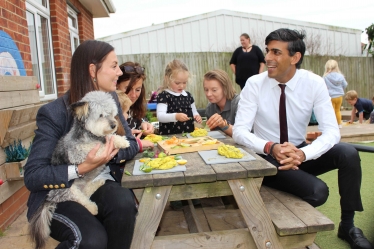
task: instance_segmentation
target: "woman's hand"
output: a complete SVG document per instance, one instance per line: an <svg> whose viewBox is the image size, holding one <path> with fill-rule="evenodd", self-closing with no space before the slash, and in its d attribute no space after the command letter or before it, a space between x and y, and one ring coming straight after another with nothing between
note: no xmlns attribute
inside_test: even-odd
<svg viewBox="0 0 374 249"><path fill-rule="evenodd" d="M78 165L78 173L83 174L87 173L100 166L107 163L118 153L119 149L114 148L114 137L113 135L110 139L106 138L106 142L105 147L103 151L100 155L97 155L97 153L100 148L100 144L97 144L88 154L84 162Z"/></svg>
<svg viewBox="0 0 374 249"><path fill-rule="evenodd" d="M206 124L210 129L211 130L215 129L217 127L224 127L226 125L225 121L222 117L222 116L216 113L210 117L207 121Z"/></svg>
<svg viewBox="0 0 374 249"><path fill-rule="evenodd" d="M194 118L195 119L197 123L201 124L202 123L202 119L200 115L195 115Z"/></svg>
<svg viewBox="0 0 374 249"><path fill-rule="evenodd" d="M190 117L186 116L188 115L184 113L176 113L176 119L181 122L184 122L190 120Z"/></svg>
<svg viewBox="0 0 374 249"><path fill-rule="evenodd" d="M143 133L142 130L132 129L131 131L134 136L140 139L140 137L141 137Z"/></svg>
<svg viewBox="0 0 374 249"><path fill-rule="evenodd" d="M150 134L153 134L154 132L154 128L152 124L148 122L143 122L141 125L143 135L146 136Z"/></svg>
<svg viewBox="0 0 374 249"><path fill-rule="evenodd" d="M154 147L154 143L152 141L146 140L140 140L142 144L143 151L148 148L152 148Z"/></svg>

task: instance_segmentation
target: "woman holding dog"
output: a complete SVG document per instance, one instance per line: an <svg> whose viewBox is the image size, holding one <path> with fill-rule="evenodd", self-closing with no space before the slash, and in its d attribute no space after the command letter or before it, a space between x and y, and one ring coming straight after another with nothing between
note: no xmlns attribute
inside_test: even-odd
<svg viewBox="0 0 374 249"><path fill-rule="evenodd" d="M58 203L52 217L52 221L49 227L51 232L50 236L60 242L58 248L105 249L130 248L137 211L135 198L131 190L121 187L121 178L120 163L124 160L130 160L145 146L153 147L153 144L144 144L132 135L129 127L121 112L117 113L126 134L126 138L131 145L125 149L114 149L113 139L107 141L104 151L99 156L95 154L99 147L97 146L89 152L83 163L76 165L51 165L51 158L57 143L72 127L73 116L70 109L70 105L82 99L86 93L97 90L111 93L116 102L119 111L120 109L118 101L115 93L117 80L122 73L118 65L117 57L112 46L104 42L92 40L87 40L79 45L72 58L70 77L70 90L64 95L56 100L41 107L36 118L38 128L35 132L32 149L25 167L24 181L26 186L31 191L28 202L28 220L32 218L37 209L41 208L49 191L53 189L69 188L75 179L83 177L85 173L89 172L101 165L106 164L106 168L96 179L106 179L105 184L95 191L90 198L98 207L98 214L94 216L84 207L76 202L70 201ZM41 247L44 243L40 241L36 243Z"/></svg>
<svg viewBox="0 0 374 249"><path fill-rule="evenodd" d="M125 92L132 102L128 114L127 122L132 130L133 134L137 134L145 136L154 133L154 126L145 120L146 108L147 102L145 96L145 88L143 83L146 78L143 67L138 63L130 62L126 62L120 65L120 70L121 68L123 74L118 78L117 85L117 89L121 91Z"/></svg>

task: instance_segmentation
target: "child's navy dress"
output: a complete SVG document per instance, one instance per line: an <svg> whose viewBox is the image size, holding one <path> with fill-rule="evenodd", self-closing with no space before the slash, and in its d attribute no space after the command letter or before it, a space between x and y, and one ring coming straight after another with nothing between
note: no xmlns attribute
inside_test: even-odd
<svg viewBox="0 0 374 249"><path fill-rule="evenodd" d="M187 114L187 116L193 118L189 120L184 122L179 121L175 122L163 123L159 122L159 135L173 134L177 134L185 132L194 132L194 120L191 105L194 101L192 95L187 91L187 96L183 96L181 93L178 97L166 91L162 91L164 92L159 93L157 97L157 103L162 103L167 104L167 113L183 113Z"/></svg>

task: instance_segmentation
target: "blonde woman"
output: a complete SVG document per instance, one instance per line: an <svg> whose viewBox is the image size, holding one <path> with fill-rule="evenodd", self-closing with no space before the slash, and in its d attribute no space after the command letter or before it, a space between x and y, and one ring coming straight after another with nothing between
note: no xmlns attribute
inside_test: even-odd
<svg viewBox="0 0 374 249"><path fill-rule="evenodd" d="M232 129L235 122L235 118L238 104L240 97L236 92L228 75L225 71L218 69L207 72L204 76L203 86L205 95L209 102L206 108L207 124L211 130L222 130L226 135L232 136Z"/></svg>
<svg viewBox="0 0 374 249"><path fill-rule="evenodd" d="M346 81L344 76L339 69L337 61L333 60L328 60L325 65L325 71L323 77L327 86L336 117L339 128L342 128L341 112L340 111L343 99L344 94L344 90L347 86L348 84Z"/></svg>

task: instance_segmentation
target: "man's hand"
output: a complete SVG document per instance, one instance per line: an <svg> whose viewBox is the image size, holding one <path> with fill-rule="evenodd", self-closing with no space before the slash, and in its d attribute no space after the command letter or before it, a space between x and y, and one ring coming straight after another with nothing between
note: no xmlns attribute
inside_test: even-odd
<svg viewBox="0 0 374 249"><path fill-rule="evenodd" d="M305 160L305 156L302 150L299 149L295 147L292 143L286 142L282 144L276 144L273 149L272 154L275 158L282 166L278 167L279 170L288 170L292 169L294 170L298 170L298 165L299 165Z"/></svg>

